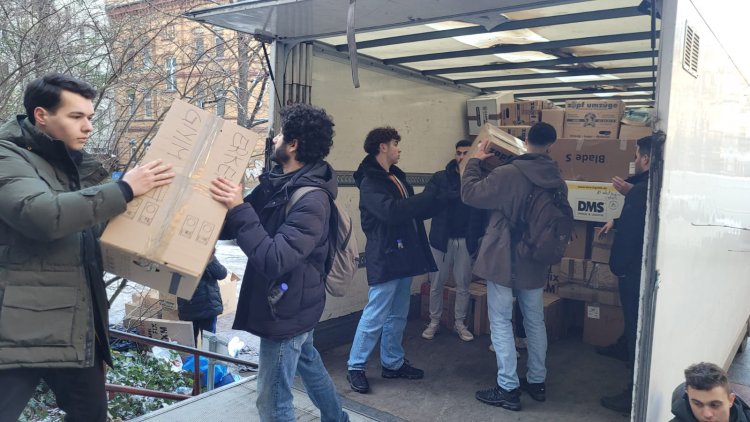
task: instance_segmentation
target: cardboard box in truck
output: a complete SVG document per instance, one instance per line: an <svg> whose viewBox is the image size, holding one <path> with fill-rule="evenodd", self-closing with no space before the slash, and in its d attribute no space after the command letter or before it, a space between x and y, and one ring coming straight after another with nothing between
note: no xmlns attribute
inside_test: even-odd
<svg viewBox="0 0 750 422"><path fill-rule="evenodd" d="M582 301L593 302L614 306L620 306L620 300L618 291L614 290L603 290L597 289L581 284L569 282L562 282L558 285L557 294L562 298Z"/></svg>
<svg viewBox="0 0 750 422"><path fill-rule="evenodd" d="M634 160L636 147L636 140L572 139L568 138L560 138L550 147L550 155L559 165L563 179L568 180L576 180L594 182L610 182L615 175L626 179L635 172Z"/></svg>
<svg viewBox="0 0 750 422"><path fill-rule="evenodd" d="M497 126L501 125L501 111L503 103L512 102L514 98L512 92L503 92L494 94L482 96L467 100L467 119L469 127L469 134L474 135L479 134L482 126L487 123Z"/></svg>
<svg viewBox="0 0 750 422"><path fill-rule="evenodd" d="M568 188L568 199L574 213L574 219L584 221L605 222L619 217L624 203L624 196L614 189L612 183L571 181L566 181Z"/></svg>
<svg viewBox="0 0 750 422"><path fill-rule="evenodd" d="M521 101L502 104L502 108L501 125L506 126L531 125L541 121L541 114L543 109L554 108L553 103L547 100L535 100L533 101Z"/></svg>
<svg viewBox="0 0 750 422"><path fill-rule="evenodd" d="M529 130L531 126L523 125L519 126L499 126L499 130L500 129L513 136L517 138L525 141Z"/></svg>
<svg viewBox="0 0 750 422"><path fill-rule="evenodd" d="M653 131L650 126L642 126L628 125L622 124L620 127L619 140L637 140L647 136L651 135Z"/></svg>
<svg viewBox="0 0 750 422"><path fill-rule="evenodd" d="M562 138L564 133L564 126L565 110L562 108L551 108L542 110L541 119L542 122L547 123L554 127L556 132L557 138Z"/></svg>
<svg viewBox="0 0 750 422"><path fill-rule="evenodd" d="M599 100L588 99L584 100L572 100L566 101L565 115L564 134L564 138L587 138L610 139L617 139L620 122L624 111L624 103L620 100Z"/></svg>
<svg viewBox="0 0 750 422"><path fill-rule="evenodd" d="M131 201L125 213L111 220L101 238L105 270L161 291L190 299L212 253L226 214L226 207L211 198L208 190L212 180L220 176L237 183L241 180L257 140L257 134L180 100L173 103L142 162L160 159L172 164L176 177L172 184L156 189Z"/></svg>
<svg viewBox="0 0 750 422"><path fill-rule="evenodd" d="M595 346L606 346L615 343L620 335L623 333L624 325L624 320L622 310L620 307L595 303L587 303L584 318L583 342Z"/></svg>
<svg viewBox="0 0 750 422"><path fill-rule="evenodd" d="M526 149L524 143L520 139L516 138L495 126L486 123L475 139L473 145L468 153L468 157L472 157L476 150L483 141L487 141L485 148L487 151L492 152L495 156L486 159L483 164L491 168L496 167L511 158L526 153ZM468 160L462 161L460 169L462 173Z"/></svg>
<svg viewBox="0 0 750 422"><path fill-rule="evenodd" d="M612 244L615 234L615 230L612 230L602 238L599 237L599 233L601 232L601 228L596 228L593 239L592 244L591 260L595 262L604 263L608 263L609 261Z"/></svg>

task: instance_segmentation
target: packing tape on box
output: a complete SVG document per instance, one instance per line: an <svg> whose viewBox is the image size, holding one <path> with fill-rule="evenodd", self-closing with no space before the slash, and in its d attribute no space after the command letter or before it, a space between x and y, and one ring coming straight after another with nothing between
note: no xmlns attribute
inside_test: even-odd
<svg viewBox="0 0 750 422"><path fill-rule="evenodd" d="M201 145L192 151L187 162L191 164L184 176L176 176L170 187L176 190L176 194L167 208L166 215L172 216L167 224L163 225L155 236L149 238L145 249L145 255L156 258L161 261L174 236L178 233L179 223L187 210L188 201L181 201L184 197L191 193L191 181L200 178L202 174L201 169L205 168L211 150L220 132L221 119L215 119L201 128L197 138L204 140ZM176 294L182 277L179 273L173 271L169 289L169 293ZM147 265L143 265L135 262L150 271L158 271L158 264L151 262ZM207 188L200 189L207 193Z"/></svg>

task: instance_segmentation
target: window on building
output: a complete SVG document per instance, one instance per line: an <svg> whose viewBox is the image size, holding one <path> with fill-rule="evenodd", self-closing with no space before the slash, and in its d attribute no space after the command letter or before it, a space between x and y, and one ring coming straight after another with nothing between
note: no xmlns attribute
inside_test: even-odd
<svg viewBox="0 0 750 422"><path fill-rule="evenodd" d="M176 34L176 28L174 24L168 24L165 28L163 33L163 37L166 39L174 39Z"/></svg>
<svg viewBox="0 0 750 422"><path fill-rule="evenodd" d="M144 118L149 119L153 117L153 97L151 93L149 93L144 96Z"/></svg>
<svg viewBox="0 0 750 422"><path fill-rule="evenodd" d="M129 110L129 112L131 116L135 115L136 111L137 105L135 101L135 91L131 90L127 92L127 106Z"/></svg>
<svg viewBox="0 0 750 422"><path fill-rule="evenodd" d="M149 69L152 67L153 63L151 55L151 50L147 47L143 49L143 65L145 69Z"/></svg>
<svg viewBox="0 0 750 422"><path fill-rule="evenodd" d="M167 75L166 88L167 91L175 91L177 88L176 78L177 66L177 61L175 57L170 57L166 59L166 71Z"/></svg>
<svg viewBox="0 0 750 422"><path fill-rule="evenodd" d="M225 48L223 39L220 31L215 32L215 44L216 58L224 58L224 52Z"/></svg>
<svg viewBox="0 0 750 422"><path fill-rule="evenodd" d="M216 101L216 114L221 117L225 116L226 102L226 96L225 91L220 87L214 88L214 94Z"/></svg>
<svg viewBox="0 0 750 422"><path fill-rule="evenodd" d="M198 58L200 58L205 52L204 36L202 31L198 30L197 29L194 33L195 46L196 56Z"/></svg>
<svg viewBox="0 0 750 422"><path fill-rule="evenodd" d="M205 89L203 85L199 84L196 88L195 103L196 106L202 109L204 108L205 102Z"/></svg>

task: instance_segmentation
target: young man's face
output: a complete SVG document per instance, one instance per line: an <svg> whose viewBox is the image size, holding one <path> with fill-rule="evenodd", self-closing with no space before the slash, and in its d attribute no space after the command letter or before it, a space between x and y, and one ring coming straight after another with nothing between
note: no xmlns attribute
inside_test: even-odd
<svg viewBox="0 0 750 422"><path fill-rule="evenodd" d="M470 147L458 147L457 149L456 147L455 159L457 163L458 164L459 164L466 158L468 153L470 149Z"/></svg>
<svg viewBox="0 0 750 422"><path fill-rule="evenodd" d="M399 141L394 139L386 143L381 144L381 153L385 154L385 157L388 163L392 165L397 164L400 158L400 154L401 152L399 146Z"/></svg>
<svg viewBox="0 0 750 422"><path fill-rule="evenodd" d="M687 393L691 409L695 418L701 422L729 422L730 412L735 399L735 393L728 393L724 387L717 386L712 389L707 391L695 389L691 387L687 387Z"/></svg>
<svg viewBox="0 0 750 422"><path fill-rule="evenodd" d="M641 154L640 150L637 146L636 150L635 161L635 168L636 174L640 174L648 170L650 166L650 155Z"/></svg>
<svg viewBox="0 0 750 422"><path fill-rule="evenodd" d="M54 139L62 141L70 151L79 151L83 149L89 136L93 130L92 121L94 113L93 101L78 94L63 90L60 96L60 105L54 113L38 106L35 112L36 127Z"/></svg>

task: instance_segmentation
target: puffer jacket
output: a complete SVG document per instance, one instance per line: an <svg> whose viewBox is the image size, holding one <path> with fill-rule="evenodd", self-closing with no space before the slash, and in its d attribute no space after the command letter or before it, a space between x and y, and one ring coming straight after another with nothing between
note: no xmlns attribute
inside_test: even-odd
<svg viewBox="0 0 750 422"><path fill-rule="evenodd" d="M206 268L193 295L190 300L178 298L178 315L180 320L189 321L195 321L209 319L222 314L223 310L223 305L218 280L222 280L227 277L228 273L227 269L213 255Z"/></svg>
<svg viewBox="0 0 750 422"><path fill-rule="evenodd" d="M317 325L325 306L326 296L324 273L324 265L329 253L329 241L331 205L337 194L337 175L325 160L303 166L282 186L275 188L267 173L261 176L259 185L245 198L245 202L229 211L221 238L234 239L248 258L242 284L233 328L246 331L262 337L280 340L290 338L309 331ZM302 186L321 187L302 196L286 214L286 206L294 191ZM273 288L285 282L289 288L273 306L268 300ZM280 170L278 166L272 172L279 174Z"/></svg>
<svg viewBox="0 0 750 422"><path fill-rule="evenodd" d="M87 154L79 155L80 163L76 163L62 141L52 139L32 125L23 115L0 126L0 261L0 369L27 367L50 368L79 368L93 366L95 347L105 361L111 365L108 337L108 304L103 278L101 256L98 242L99 226L126 210L126 196L116 182L97 185L107 178L107 172Z"/></svg>
<svg viewBox="0 0 750 422"><path fill-rule="evenodd" d="M567 198L567 187L561 177L557 163L545 154L525 154L507 164L499 166L487 173L482 167L481 160L474 158L469 160L462 176L461 197L465 204L490 211L490 215L485 234L482 238L473 271L478 276L506 287L530 290L542 288L546 283L549 266L517 257L511 239L511 227L520 220L528 195L532 192L534 185L549 189L554 188L562 188Z"/></svg>
<svg viewBox="0 0 750 422"><path fill-rule="evenodd" d="M423 220L431 217L435 207L436 192L426 188L424 192L415 195L412 186L407 182L405 173L395 166L391 166L390 173L386 172L373 156L367 155L353 176L360 191L360 212L362 229L367 239L365 250L365 262L369 286L388 281L438 271L428 241ZM406 189L408 197L403 198L396 184L390 179L390 175L396 177Z"/></svg>

